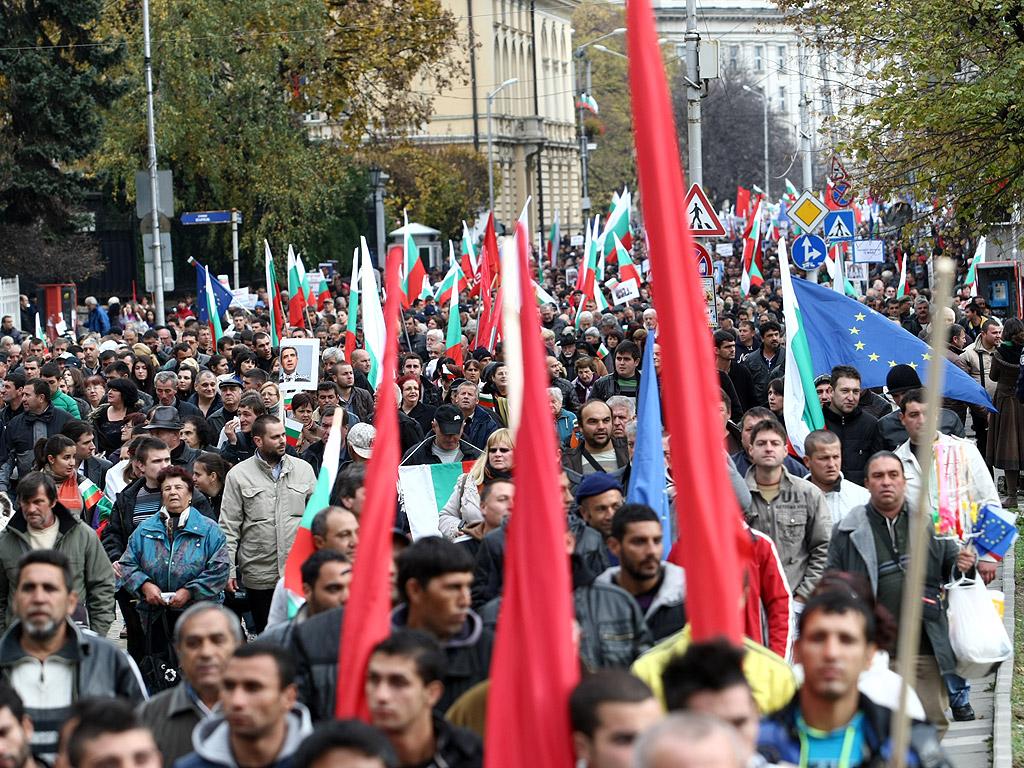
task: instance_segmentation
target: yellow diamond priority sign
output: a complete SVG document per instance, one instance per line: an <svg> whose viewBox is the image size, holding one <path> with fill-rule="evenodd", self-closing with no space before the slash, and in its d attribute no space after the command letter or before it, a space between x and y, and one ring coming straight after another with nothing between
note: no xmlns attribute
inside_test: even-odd
<svg viewBox="0 0 1024 768"><path fill-rule="evenodd" d="M830 209L809 191L805 191L787 211L788 217L795 222L806 232L812 232L820 226Z"/></svg>

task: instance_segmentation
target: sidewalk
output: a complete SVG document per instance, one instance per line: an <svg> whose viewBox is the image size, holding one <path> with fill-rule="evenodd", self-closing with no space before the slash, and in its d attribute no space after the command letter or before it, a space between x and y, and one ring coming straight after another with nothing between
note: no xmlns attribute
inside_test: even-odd
<svg viewBox="0 0 1024 768"><path fill-rule="evenodd" d="M1014 663L1012 658L999 666L997 672L983 678L972 679L971 703L979 719L972 722L953 722L942 744L955 768L1011 768L1012 761L1010 740L1011 718L1011 686ZM1000 577L993 585L999 582L1006 598L1004 612L1004 625L1012 640L1014 625L1014 553L1012 547L1002 564Z"/></svg>

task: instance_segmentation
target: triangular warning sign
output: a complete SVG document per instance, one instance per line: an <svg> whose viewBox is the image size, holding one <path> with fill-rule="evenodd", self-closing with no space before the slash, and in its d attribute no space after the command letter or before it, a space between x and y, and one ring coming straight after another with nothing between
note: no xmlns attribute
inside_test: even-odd
<svg viewBox="0 0 1024 768"><path fill-rule="evenodd" d="M853 235L844 221L842 216L836 216L828 230L827 237L830 241L846 241L852 239Z"/></svg>
<svg viewBox="0 0 1024 768"><path fill-rule="evenodd" d="M693 184L687 194L685 201L685 208L687 220L691 231L695 236L724 236L726 231L719 218L713 209L705 193L698 184Z"/></svg>

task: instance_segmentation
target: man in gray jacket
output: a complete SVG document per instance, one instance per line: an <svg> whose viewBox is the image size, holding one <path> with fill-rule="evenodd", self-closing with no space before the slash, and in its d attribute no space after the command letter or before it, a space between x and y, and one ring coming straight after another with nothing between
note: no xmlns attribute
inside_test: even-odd
<svg viewBox="0 0 1024 768"><path fill-rule="evenodd" d="M286 454L285 426L275 417L264 414L254 420L251 433L256 449L255 455L239 463L227 473L219 522L225 533L233 570L226 589L234 594L244 585L257 634L265 629L275 586L284 571L284 566L309 499L315 487L316 478L308 462Z"/></svg>
<svg viewBox="0 0 1024 768"><path fill-rule="evenodd" d="M785 428L775 420L765 420L754 427L751 437L751 457L753 464L744 477L753 499L746 517L750 527L769 535L776 544L790 588L794 596L794 608L798 614L824 572L832 523L831 516L825 497L817 487L808 481L792 476L782 465L787 452L787 434Z"/></svg>

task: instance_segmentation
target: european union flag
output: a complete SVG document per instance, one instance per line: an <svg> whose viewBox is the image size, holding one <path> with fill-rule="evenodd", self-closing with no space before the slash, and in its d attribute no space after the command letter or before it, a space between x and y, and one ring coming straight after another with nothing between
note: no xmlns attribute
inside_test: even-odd
<svg viewBox="0 0 1024 768"><path fill-rule="evenodd" d="M906 364L915 369L923 382L926 378L931 355L929 345L886 317L855 300L846 297L833 290L794 276L793 285L800 308L815 375L829 373L836 365L852 365L861 373L863 388L884 386L889 369L899 364ZM990 396L977 381L942 357L945 372L942 393L944 397L982 405L995 412Z"/></svg>
<svg viewBox="0 0 1024 768"><path fill-rule="evenodd" d="M989 504L981 509L974 527L975 534L972 540L977 550L980 555L991 554L1000 560L1014 543L1017 537L1016 519L1014 514L994 505Z"/></svg>
<svg viewBox="0 0 1024 768"><path fill-rule="evenodd" d="M234 298L233 294L226 288L211 273L210 282L214 294L219 316L223 318ZM197 275L197 297L205 296L207 269L190 257L189 261L195 266ZM209 323L210 319L206 315L206 303L202 300L197 300L199 323Z"/></svg>

